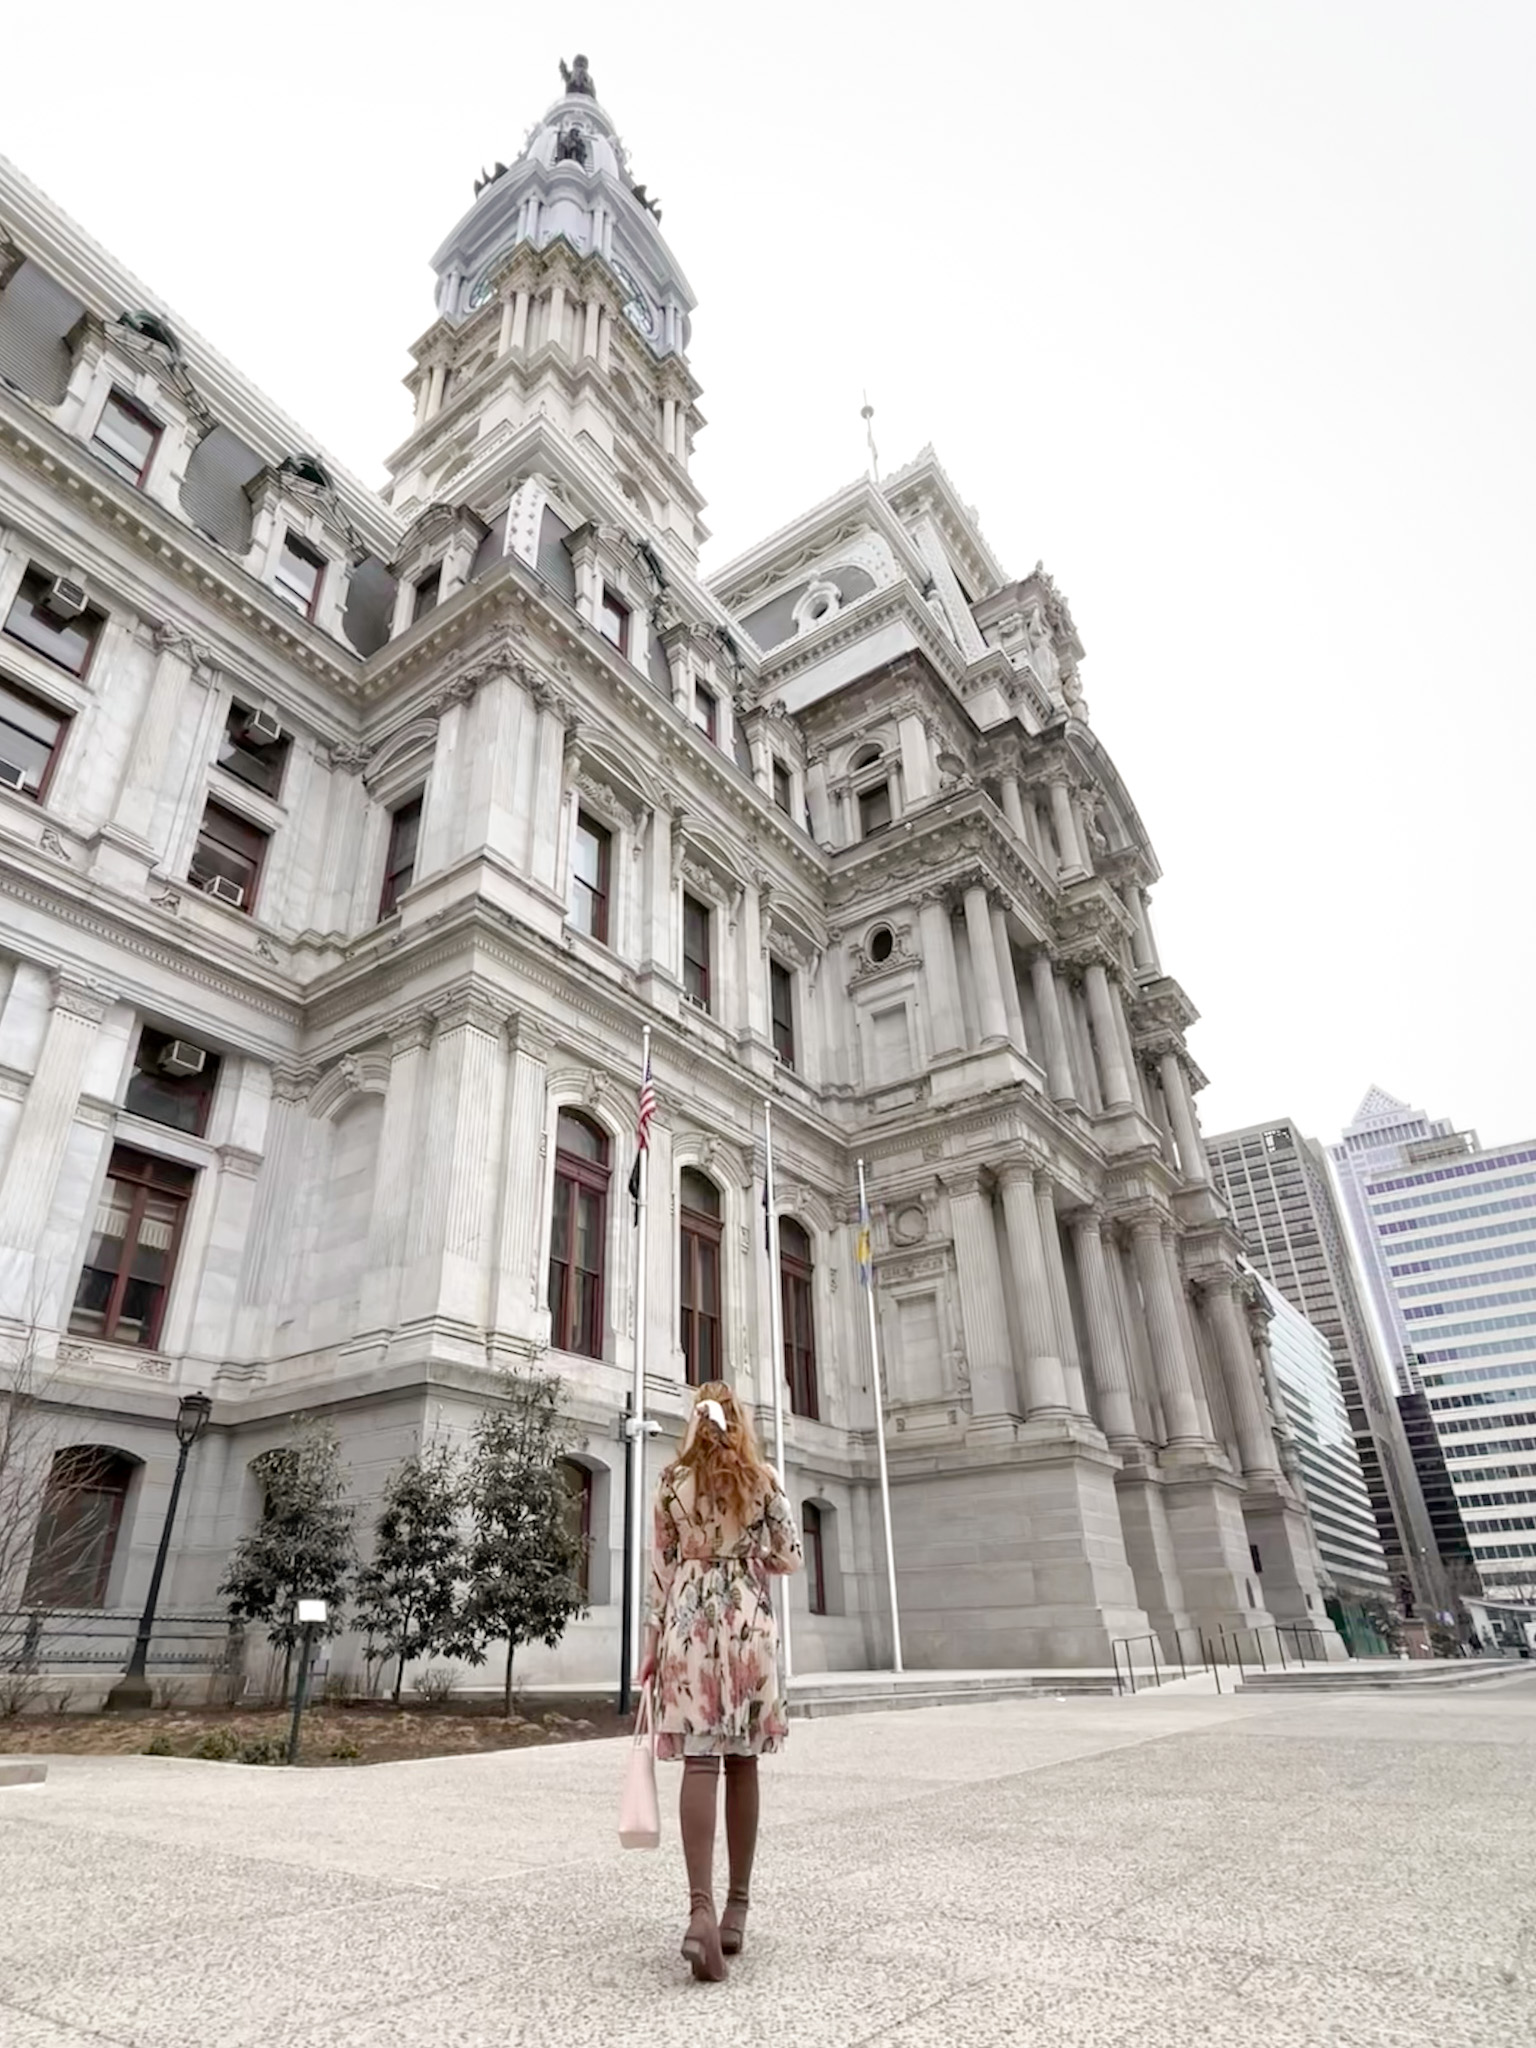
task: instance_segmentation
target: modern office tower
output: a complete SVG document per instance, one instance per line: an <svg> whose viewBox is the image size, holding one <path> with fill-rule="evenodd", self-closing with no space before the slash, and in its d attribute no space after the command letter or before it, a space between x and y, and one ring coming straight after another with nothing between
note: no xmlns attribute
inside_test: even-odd
<svg viewBox="0 0 1536 2048"><path fill-rule="evenodd" d="M638 1359L665 1455L702 1380L725 1374L770 1424L783 1394L786 1474L814 1565L791 1589L798 1668L880 1665L891 1656L865 1309L855 1258L856 1160L867 1164L906 1653L913 1666L1108 1664L1113 1638L1321 1616L1315 1540L1275 1444L1229 1216L1209 1183L1185 1035L1196 1011L1159 962L1146 904L1159 864L1084 700L1078 627L1050 576L1006 572L932 450L883 478L860 477L724 565L705 571L691 288L583 61L560 96L444 235L387 488L368 490L15 171L0 169L0 1336L47 1359L69 1452L95 1445L92 1540L69 1580L39 1576L35 1602L134 1607L148 1579L174 1464L177 1393L213 1396L178 1521L166 1601L209 1606L230 1546L264 1511L251 1463L308 1410L334 1419L365 1532L384 1474L427 1434L458 1445L516 1370L553 1370L585 1438L564 1476L587 1540L588 1613L527 1676L597 1681L618 1669L624 1527L619 1419ZM645 1230L626 1201L646 1032L655 1091ZM780 1270L765 1259L763 1098L773 1099ZM316 348L345 348L358 297L301 309ZM56 1522L78 1495L67 1455L46 1509ZM281 300L279 236L253 319Z"/></svg>
<svg viewBox="0 0 1536 2048"><path fill-rule="evenodd" d="M1424 1614L1446 1610L1447 1592L1430 1522L1398 1411L1363 1312L1343 1230L1322 1156L1289 1120L1248 1127L1205 1140L1214 1181L1227 1202L1253 1267L1329 1341L1384 1554L1396 1580L1407 1580L1415 1607Z"/></svg>
<svg viewBox="0 0 1536 2048"><path fill-rule="evenodd" d="M1407 1146L1450 1136L1454 1128L1450 1119L1433 1120L1374 1085L1369 1088L1349 1126L1327 1152L1339 1193L1342 1215L1380 1343L1381 1354L1390 1364L1396 1393L1411 1393L1414 1383L1404 1361L1408 1335L1399 1315L1380 1242L1369 1223L1365 1186L1369 1177L1400 1165Z"/></svg>
<svg viewBox="0 0 1536 2048"><path fill-rule="evenodd" d="M1267 1341L1274 1382L1288 1424L1296 1476L1316 1531L1320 1554L1341 1600L1391 1596L1391 1579L1329 1342L1271 1283L1255 1273L1255 1282L1270 1313Z"/></svg>
<svg viewBox="0 0 1536 2048"><path fill-rule="evenodd" d="M1428 1396L1420 1390L1397 1396L1397 1404L1438 1548L1451 1588L1464 1597L1474 1597L1481 1591L1481 1580L1467 1527L1459 1506L1452 1471ZM1459 1447L1462 1438L1453 1433L1447 1442ZM1536 1451L1536 1435L1529 1440L1528 1448Z"/></svg>
<svg viewBox="0 0 1536 2048"><path fill-rule="evenodd" d="M1392 1290L1395 1318L1405 1334L1407 1368L1416 1378L1436 1428L1478 1572L1490 1596L1536 1598L1536 1140L1483 1148L1470 1132L1407 1143L1400 1167L1365 1177L1367 1223L1378 1244Z"/></svg>

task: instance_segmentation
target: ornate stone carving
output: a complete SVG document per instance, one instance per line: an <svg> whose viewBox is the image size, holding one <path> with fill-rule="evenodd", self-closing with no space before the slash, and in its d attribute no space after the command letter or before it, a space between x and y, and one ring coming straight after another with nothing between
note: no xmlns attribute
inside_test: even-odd
<svg viewBox="0 0 1536 2048"><path fill-rule="evenodd" d="M150 897L152 904L163 909L173 916L178 915L181 905L181 894L175 889L168 886Z"/></svg>
<svg viewBox="0 0 1536 2048"><path fill-rule="evenodd" d="M556 163L572 161L584 168L588 167L590 154L587 136L577 124L573 123L559 131L556 144L555 159Z"/></svg>
<svg viewBox="0 0 1536 2048"><path fill-rule="evenodd" d="M42 831L40 841L42 850L67 865L72 864L72 858L57 830L49 824Z"/></svg>
<svg viewBox="0 0 1536 2048"><path fill-rule="evenodd" d="M232 1145L224 1145L217 1148L217 1156L221 1166L227 1171L242 1178L255 1178L259 1173L262 1162L262 1155L244 1148Z"/></svg>
<svg viewBox="0 0 1536 2048"><path fill-rule="evenodd" d="M99 1025L114 999L110 992L89 978L61 969L53 976L53 1001L55 1009Z"/></svg>
<svg viewBox="0 0 1536 2048"><path fill-rule="evenodd" d="M359 741L346 740L328 744L321 750L327 767L333 771L349 773L359 773L366 767L376 751L372 746Z"/></svg>
<svg viewBox="0 0 1536 2048"><path fill-rule="evenodd" d="M272 1072L272 1095L277 1100L296 1104L307 1100L320 1078L319 1070L313 1066L282 1063L274 1066Z"/></svg>

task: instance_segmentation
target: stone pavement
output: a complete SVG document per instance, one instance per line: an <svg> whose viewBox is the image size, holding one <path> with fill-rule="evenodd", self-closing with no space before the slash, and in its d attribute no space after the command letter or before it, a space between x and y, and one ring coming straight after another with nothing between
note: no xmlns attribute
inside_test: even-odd
<svg viewBox="0 0 1536 2048"><path fill-rule="evenodd" d="M764 1827L749 1949L724 1987L694 1985L676 1953L685 1912L674 1822L659 1856L622 1855L613 1835L623 1745L599 1743L423 1763L296 1773L147 1758L54 1760L47 1784L0 1792L0 2043L5 2048L274 2044L287 2048L584 2048L927 2047L1211 2047L1528 2048L1536 2039L1536 1676L1425 1700L1174 1696L1013 1702L831 1719L797 1725L787 1754L765 1765Z"/></svg>

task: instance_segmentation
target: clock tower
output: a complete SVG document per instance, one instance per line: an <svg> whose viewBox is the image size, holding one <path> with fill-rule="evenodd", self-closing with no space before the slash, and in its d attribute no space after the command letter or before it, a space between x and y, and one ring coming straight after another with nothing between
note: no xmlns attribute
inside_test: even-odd
<svg viewBox="0 0 1536 2048"><path fill-rule="evenodd" d="M695 297L660 231L661 208L632 174L626 149L596 95L586 58L560 65L566 90L533 128L516 160L477 179L473 204L434 255L438 318L412 349L416 366L406 380L416 402L413 433L391 459L388 499L407 518L446 503L472 502L490 459L536 422L554 433L610 501L582 508L587 516L620 516L691 567L706 533L689 467L694 439L703 422L686 356Z"/></svg>

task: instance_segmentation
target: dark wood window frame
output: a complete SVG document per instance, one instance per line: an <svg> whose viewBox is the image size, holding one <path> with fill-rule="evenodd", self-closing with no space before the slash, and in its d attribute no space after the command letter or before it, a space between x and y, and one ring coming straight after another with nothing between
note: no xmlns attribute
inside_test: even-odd
<svg viewBox="0 0 1536 2048"><path fill-rule="evenodd" d="M785 1374L792 1412L812 1420L819 1420L819 1393L815 1339L814 1273L810 1236L793 1219L779 1219L780 1276Z"/></svg>
<svg viewBox="0 0 1536 2048"><path fill-rule="evenodd" d="M551 1316L552 1348L599 1359L603 1356L609 1192L611 1182L610 1141L595 1123L572 1110L561 1110L557 1120L547 1300ZM576 1256L583 1220L589 1240L595 1242L597 1265L580 1268ZM572 1139L582 1133L596 1156L588 1156L560 1142L562 1133Z"/></svg>
<svg viewBox="0 0 1536 2048"><path fill-rule="evenodd" d="M290 735L284 731L277 740L270 743L251 739L247 729L255 714L252 708L239 700L232 700L216 758L221 770L273 801L279 798L292 744Z"/></svg>
<svg viewBox="0 0 1536 2048"><path fill-rule="evenodd" d="M188 877L201 889L203 876L212 876L224 872L206 855L205 846L215 849L216 855L232 864L243 861L251 870L249 882L239 882L245 893L240 905L226 904L246 915L252 915L272 837L269 832L230 807L210 798L206 802ZM219 820L228 819L260 844L259 851L253 853L231 843L227 844L210 834L208 828L210 815ZM213 901L225 900L204 889Z"/></svg>
<svg viewBox="0 0 1536 2048"><path fill-rule="evenodd" d="M577 1582L583 1599L591 1600L594 1476L590 1468L570 1458L562 1458L558 1464L558 1474L565 1489L581 1546Z"/></svg>
<svg viewBox="0 0 1536 2048"><path fill-rule="evenodd" d="M106 622L106 614L90 604L72 619L55 621L46 611L44 601L48 586L54 579L52 573L31 562L26 569L3 625L4 634L42 659L82 680L89 674Z"/></svg>
<svg viewBox="0 0 1536 2048"><path fill-rule="evenodd" d="M770 956L769 969L769 1002L772 1043L779 1062L793 1070L796 1064L796 1054L793 971L782 962Z"/></svg>
<svg viewBox="0 0 1536 2048"><path fill-rule="evenodd" d="M23 1605L30 1609L82 1611L104 1608L127 1500L139 1462L128 1454L104 1445L69 1445L56 1452L50 1466L23 1593Z"/></svg>
<svg viewBox="0 0 1536 2048"><path fill-rule="evenodd" d="M682 908L683 928L682 932L683 980L685 993L702 1009L709 1013L712 1004L710 951L713 937L711 908L707 903L689 893L684 893Z"/></svg>
<svg viewBox="0 0 1536 2048"><path fill-rule="evenodd" d="M787 815L793 815L793 784L791 772L787 765L775 756L771 761L770 777L772 798L775 805Z"/></svg>
<svg viewBox="0 0 1536 2048"><path fill-rule="evenodd" d="M577 929L601 944L610 945L610 929L613 832L609 826L584 808L578 808L573 836L572 863L572 921ZM584 833L596 850L596 879L591 881L581 873L577 860Z"/></svg>
<svg viewBox="0 0 1536 2048"><path fill-rule="evenodd" d="M127 1112L193 1136L206 1135L221 1063L217 1054L205 1050L205 1064L198 1075L167 1076L158 1062L177 1035L147 1024L141 1029L123 1103Z"/></svg>
<svg viewBox="0 0 1536 2048"><path fill-rule="evenodd" d="M441 589L445 564L441 560L414 581L412 602L412 624L416 623L435 609L441 601Z"/></svg>
<svg viewBox="0 0 1536 2048"><path fill-rule="evenodd" d="M380 921L393 914L401 896L412 884L420 845L420 828L423 811L423 792L418 792L392 809L389 815L389 835L379 908Z"/></svg>
<svg viewBox="0 0 1536 2048"><path fill-rule="evenodd" d="M632 615L630 606L608 586L603 584L599 607L599 629L603 637L627 659L630 652L631 625Z"/></svg>
<svg viewBox="0 0 1536 2048"><path fill-rule="evenodd" d="M274 570L274 588L281 599L308 620L314 621L324 587L329 564L326 557L309 542L289 528L285 532ZM296 583L285 579L283 566L290 554L315 570L314 586L306 595Z"/></svg>
<svg viewBox="0 0 1536 2048"><path fill-rule="evenodd" d="M80 1298L90 1273L106 1274L110 1269L90 1267L88 1249L70 1318L71 1331L101 1342L121 1342L152 1349L158 1342L171 1289L174 1282L179 1250L196 1181L195 1169L120 1145L113 1147L106 1180L130 1191L118 1262L99 1311L82 1310ZM151 1199L158 1197L172 1206L167 1243L159 1249L164 1251L163 1278L146 1283L156 1290L149 1312L142 1317L137 1337L119 1337L125 1295L136 1276L132 1270ZM82 1324L75 1318L87 1315L93 1320Z"/></svg>
<svg viewBox="0 0 1536 2048"><path fill-rule="evenodd" d="M48 745L48 752L35 786L5 784L12 792L39 804L45 802L72 720L71 712L18 683L8 674L0 673L0 760L28 775L31 771L27 762L10 760L4 737L6 727L24 743L14 750L26 753L32 750L24 742L30 741L32 749ZM51 743L36 733L29 732L21 721L28 712L57 725ZM17 715L7 718L8 707Z"/></svg>
<svg viewBox="0 0 1536 2048"><path fill-rule="evenodd" d="M113 387L104 404L90 443L93 451L116 475L136 489L142 488L152 466L164 431L164 425L119 387ZM148 446L136 470L132 466L130 459L103 437L103 428L113 414L122 415L149 434Z"/></svg>
<svg viewBox="0 0 1536 2048"><path fill-rule="evenodd" d="M701 682L695 680L693 696L693 723L712 745L718 746L718 699L715 693Z"/></svg>
<svg viewBox="0 0 1536 2048"><path fill-rule="evenodd" d="M858 791L857 798L861 839L869 839L890 829L895 820L895 815L890 780L884 778Z"/></svg>
<svg viewBox="0 0 1536 2048"><path fill-rule="evenodd" d="M806 1571L808 1612L824 1616L827 1611L823 1514L817 1503L808 1502L803 1505L801 1518L802 1540Z"/></svg>
<svg viewBox="0 0 1536 2048"><path fill-rule="evenodd" d="M679 1320L687 1383L695 1387L723 1377L723 1229L719 1191L701 1174L696 1179L710 1188L714 1203L713 1213L688 1204L689 1176L686 1172L679 1186L679 1249L680 1253Z"/></svg>

